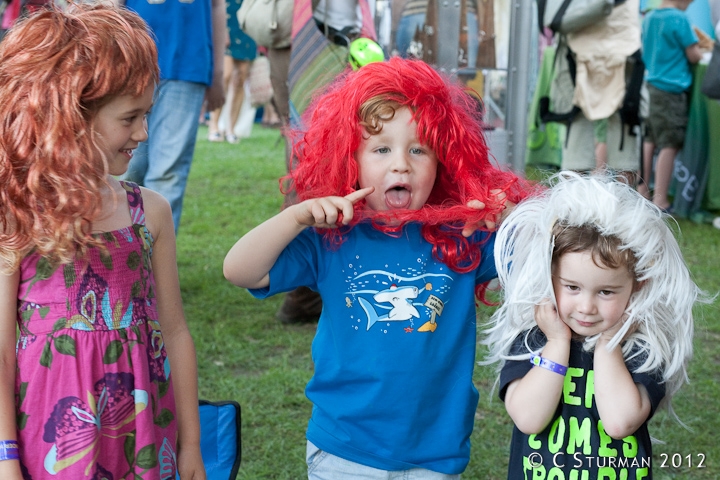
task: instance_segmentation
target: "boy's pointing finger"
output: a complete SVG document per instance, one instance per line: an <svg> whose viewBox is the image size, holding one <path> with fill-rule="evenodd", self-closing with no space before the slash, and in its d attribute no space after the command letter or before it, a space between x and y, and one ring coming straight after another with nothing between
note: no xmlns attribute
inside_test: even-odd
<svg viewBox="0 0 720 480"><path fill-rule="evenodd" d="M374 187L367 187L355 191L344 197L354 204L358 201L361 200L369 195L374 191Z"/></svg>

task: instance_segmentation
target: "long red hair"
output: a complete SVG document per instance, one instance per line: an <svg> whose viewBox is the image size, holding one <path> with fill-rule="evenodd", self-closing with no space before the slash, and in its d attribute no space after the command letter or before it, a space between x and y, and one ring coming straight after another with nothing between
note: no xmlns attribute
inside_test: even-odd
<svg viewBox="0 0 720 480"><path fill-rule="evenodd" d="M505 192L509 201L517 203L530 192L529 184L510 171L499 169L490 162L484 135L480 101L459 84L441 74L424 62L393 57L389 61L368 64L356 71L345 73L312 103L303 121L307 128L290 131L296 165L287 177L285 191L294 189L299 200L335 195L344 196L358 189L358 167L354 157L363 136L374 133L360 113L365 104L381 98L393 105L410 108L417 123L417 138L436 153L439 162L436 183L427 202L421 209L386 212L370 211L362 201L355 204L355 216L348 228L326 230L322 233L331 245L339 245L348 231L361 220L370 219L376 228L388 234L395 234L408 222L421 222L424 239L433 244L434 257L456 271L466 272L476 268L480 261L480 248L459 234L464 225L494 219L504 208L503 202L489 192L495 189ZM486 203L482 211L465 206L473 198Z"/></svg>
<svg viewBox="0 0 720 480"><path fill-rule="evenodd" d="M93 118L99 108L119 95L139 95L159 79L155 44L144 21L136 14L124 9L106 5L77 4L62 11L56 7L41 10L18 22L6 35L0 45L0 270L14 271L23 257L32 249L55 262L66 263L100 241L91 235L91 223L101 209L101 188L106 185L107 166L94 141Z"/></svg>

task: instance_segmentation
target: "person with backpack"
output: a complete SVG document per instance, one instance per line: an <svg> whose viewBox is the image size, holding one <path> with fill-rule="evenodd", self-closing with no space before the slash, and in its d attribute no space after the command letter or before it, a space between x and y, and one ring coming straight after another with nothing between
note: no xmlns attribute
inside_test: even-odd
<svg viewBox="0 0 720 480"><path fill-rule="evenodd" d="M640 163L640 146L636 127L640 122L639 106L640 102L643 69L639 52L641 45L640 39L639 0L625 0L616 4L609 15L586 27L568 33L563 37L570 52L568 71L573 81L572 104L577 107L575 116L568 122L567 138L563 144L562 169L580 172L609 169L625 177L631 185L635 184ZM595 145L594 150L586 147L591 144Z"/></svg>
<svg viewBox="0 0 720 480"><path fill-rule="evenodd" d="M642 27L643 60L647 67L646 81L650 97L649 113L646 129L646 140L643 145L643 168L642 175L644 183L639 189L644 196L666 212L672 213L672 206L668 196L669 187L671 182L675 158L679 150L683 147L688 119L688 101L687 92L692 83L691 65L699 62L702 56L697 36L684 12L693 0L663 0L659 7L645 17ZM650 192L650 181L653 171L653 157L657 147L658 151L654 174L654 191Z"/></svg>

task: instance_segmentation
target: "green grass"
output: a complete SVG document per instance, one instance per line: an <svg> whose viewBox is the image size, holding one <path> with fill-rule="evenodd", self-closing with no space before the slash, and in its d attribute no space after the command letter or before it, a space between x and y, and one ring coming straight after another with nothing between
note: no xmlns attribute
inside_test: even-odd
<svg viewBox="0 0 720 480"><path fill-rule="evenodd" d="M242 464L237 479L263 479L296 480L306 478L304 434L312 407L304 395L304 388L313 371L310 348L315 331L314 325L285 326L273 318L282 300L281 295L261 302L226 281L221 272L225 254L238 238L251 228L279 211L282 201L278 188L278 178L285 173L283 141L279 141L279 132L255 125L252 136L237 145L207 142L207 129L201 128L187 191L178 242L178 260L185 311L198 351L200 397L210 400L234 399L242 405ZM716 435L720 429L718 406L720 398L720 311L716 304L697 309L695 356L689 372L691 382L674 399L676 411L691 430L687 430L662 413L651 421L651 434L666 443L655 446L655 479L720 479L720 449ZM481 395L472 438L472 457L463 479L505 479L512 424L501 403L491 391L496 376L490 367L476 367L475 381ZM712 227L679 220L679 238L685 257L698 284L709 292L720 292L720 232ZM685 467L672 468L673 454L682 456ZM491 313L490 308L479 308L480 323ZM705 469L695 469L701 455L705 456ZM693 468L687 468L687 455L693 460ZM664 455L668 456L665 468L660 468Z"/></svg>

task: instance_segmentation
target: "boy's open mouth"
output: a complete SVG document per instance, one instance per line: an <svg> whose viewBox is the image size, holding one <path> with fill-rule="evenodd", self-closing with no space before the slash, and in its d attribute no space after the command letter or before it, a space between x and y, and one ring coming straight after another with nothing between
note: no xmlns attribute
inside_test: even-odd
<svg viewBox="0 0 720 480"><path fill-rule="evenodd" d="M404 209L409 208L411 200L411 191L407 185L399 185L401 184L393 186L385 192L385 202L389 209Z"/></svg>

